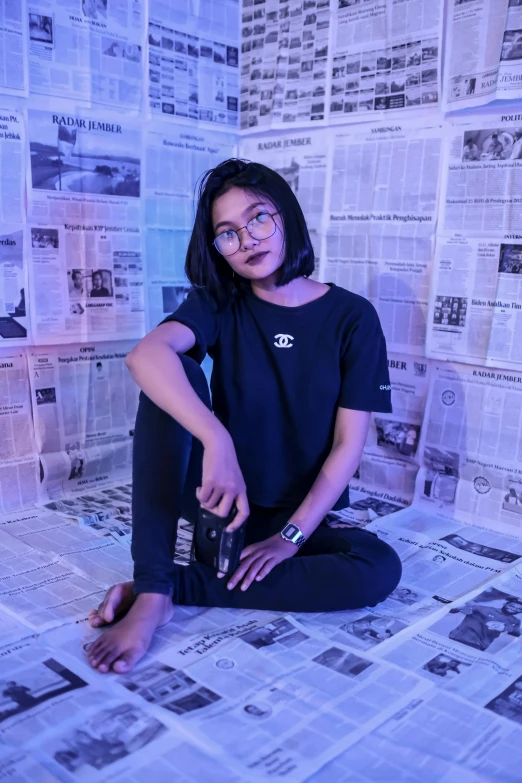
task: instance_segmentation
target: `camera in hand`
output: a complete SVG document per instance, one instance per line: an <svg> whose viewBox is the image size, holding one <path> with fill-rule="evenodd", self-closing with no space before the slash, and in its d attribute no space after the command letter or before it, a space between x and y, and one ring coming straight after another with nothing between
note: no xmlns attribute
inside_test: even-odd
<svg viewBox="0 0 522 783"><path fill-rule="evenodd" d="M194 536L193 555L196 561L213 567L218 571L226 574L234 572L239 565L241 552L243 548L244 536L244 524L238 529L232 532L227 532L226 528L233 520L238 510L234 504L227 517L221 517L200 506Z"/></svg>

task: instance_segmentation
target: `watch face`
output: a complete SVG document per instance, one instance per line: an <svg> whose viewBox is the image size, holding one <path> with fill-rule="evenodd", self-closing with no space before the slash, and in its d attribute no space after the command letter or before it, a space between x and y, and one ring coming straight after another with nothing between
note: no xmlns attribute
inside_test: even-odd
<svg viewBox="0 0 522 783"><path fill-rule="evenodd" d="M299 531L296 525L290 523L290 524L286 525L284 529L283 530L284 535L290 538L294 537Z"/></svg>

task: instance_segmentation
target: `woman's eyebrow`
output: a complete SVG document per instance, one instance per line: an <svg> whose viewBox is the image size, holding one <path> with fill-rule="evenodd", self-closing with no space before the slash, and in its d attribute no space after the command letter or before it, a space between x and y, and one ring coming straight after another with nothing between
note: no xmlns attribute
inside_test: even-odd
<svg viewBox="0 0 522 783"><path fill-rule="evenodd" d="M263 201L259 201L251 204L240 214L244 217L253 209L259 206L263 206L268 207L267 203ZM214 231L217 232L220 227L228 225L232 225L231 221L221 221L215 226Z"/></svg>

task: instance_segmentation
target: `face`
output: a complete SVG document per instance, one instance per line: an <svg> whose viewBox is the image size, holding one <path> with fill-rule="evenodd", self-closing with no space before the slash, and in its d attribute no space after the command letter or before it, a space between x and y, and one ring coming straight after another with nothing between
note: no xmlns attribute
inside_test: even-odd
<svg viewBox="0 0 522 783"><path fill-rule="evenodd" d="M522 604L521 604L514 602L509 602L505 604L504 608L504 612L508 614L515 614L522 613Z"/></svg>
<svg viewBox="0 0 522 783"><path fill-rule="evenodd" d="M102 284L102 279L101 275L97 274L93 276L93 286L96 288L101 288Z"/></svg>
<svg viewBox="0 0 522 783"><path fill-rule="evenodd" d="M214 201L212 209L212 222L215 236L225 231L242 229L239 233L241 247L234 253L224 258L237 275L253 281L275 279L275 274L284 261L284 238L282 221L278 214L273 217L276 229L273 235L263 240L254 239L244 227L248 222L263 214L272 214L278 210L271 201L263 197L251 194L241 188L233 187Z"/></svg>

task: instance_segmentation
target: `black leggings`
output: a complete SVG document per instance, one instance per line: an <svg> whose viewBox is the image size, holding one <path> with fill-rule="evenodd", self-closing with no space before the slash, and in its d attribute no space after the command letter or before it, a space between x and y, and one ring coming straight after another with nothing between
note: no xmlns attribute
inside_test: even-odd
<svg viewBox="0 0 522 783"><path fill-rule="evenodd" d="M323 521L294 556L281 562L259 582L254 581L245 592L237 585L232 591L226 588L227 577L219 579L211 567L197 563L184 566L173 563L178 520L181 516L195 524L198 508L195 490L201 483L203 447L200 441L141 393L134 436L133 467L133 520L132 555L134 562L134 589L136 593L159 593L172 596L174 603L188 605L261 609L285 612L316 612L352 609L375 605L385 599L397 585L401 576L401 562L394 550L374 534L355 528L329 528ZM245 545L263 540L280 531L295 509L283 508L268 508L250 504L250 515L246 523ZM207 407L211 408L210 393L202 368L188 356L180 355L183 367L192 386Z"/></svg>

